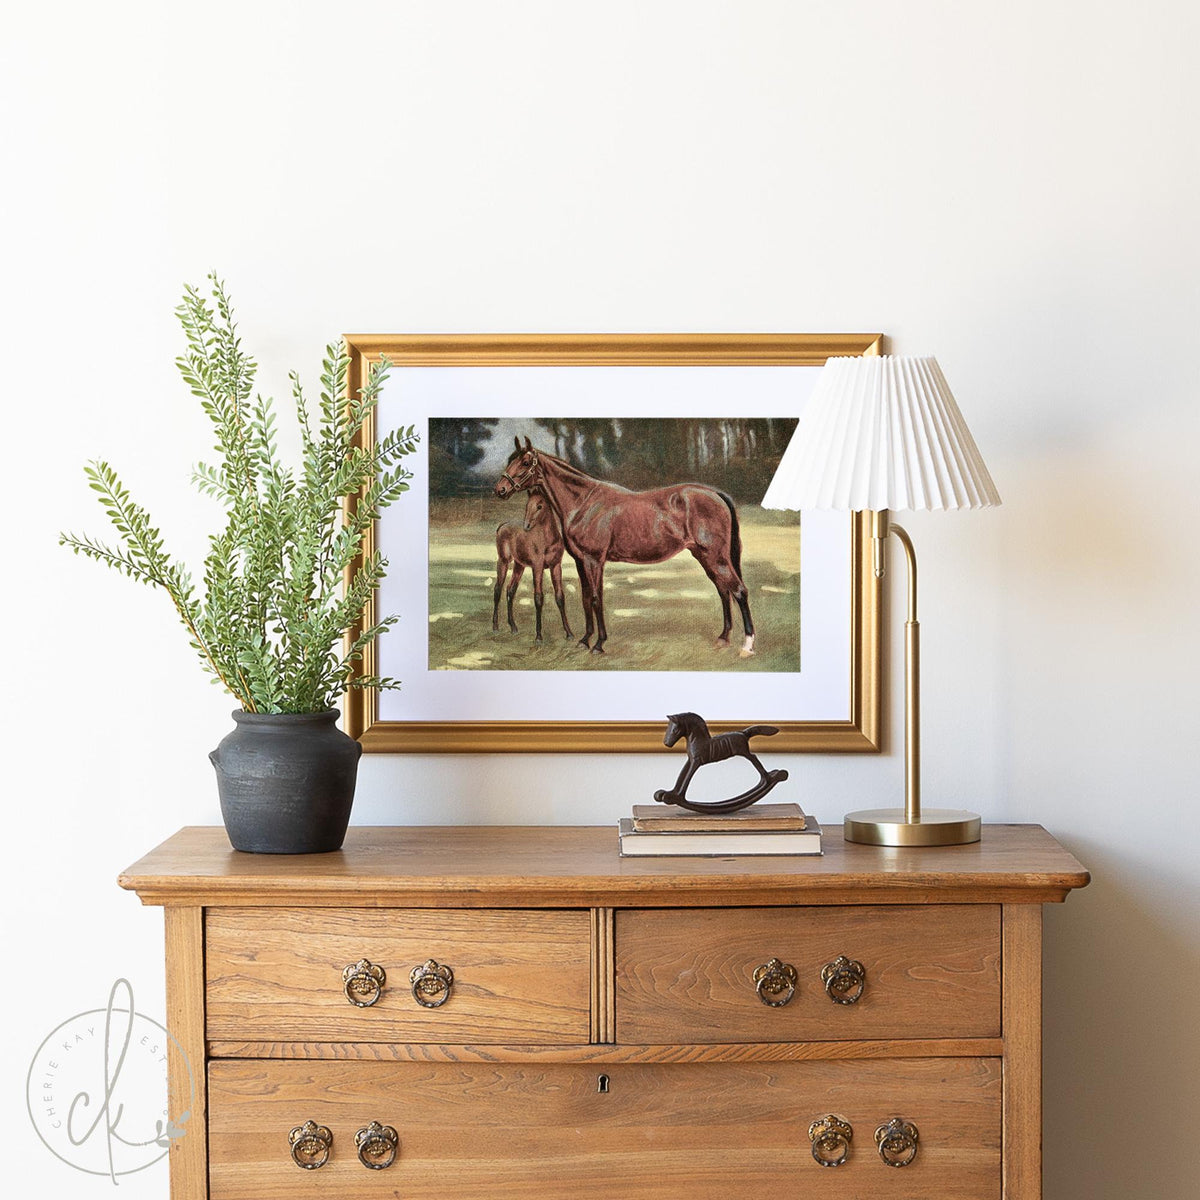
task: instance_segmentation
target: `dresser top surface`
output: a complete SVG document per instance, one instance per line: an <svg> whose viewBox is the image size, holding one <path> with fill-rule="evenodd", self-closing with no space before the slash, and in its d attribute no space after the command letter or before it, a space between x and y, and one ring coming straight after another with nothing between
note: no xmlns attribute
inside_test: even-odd
<svg viewBox="0 0 1200 1200"><path fill-rule="evenodd" d="M1058 901L1090 880L1087 870L1045 830L1035 825L985 825L980 843L958 847L892 849L844 843L839 829L826 830L820 857L620 858L615 827L570 826L350 827L343 850L327 854L295 856L255 855L233 851L222 827L185 827L120 875L120 886L137 892L146 904L468 907L666 907L716 904L1009 903Z"/></svg>

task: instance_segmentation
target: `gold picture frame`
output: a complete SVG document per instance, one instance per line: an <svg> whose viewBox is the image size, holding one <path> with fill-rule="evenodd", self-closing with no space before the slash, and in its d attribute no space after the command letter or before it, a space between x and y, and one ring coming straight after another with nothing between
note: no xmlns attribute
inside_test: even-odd
<svg viewBox="0 0 1200 1200"><path fill-rule="evenodd" d="M393 366L393 380L409 368L448 367L591 367L726 366L819 367L831 356L880 354L884 335L875 334L774 334L504 335L345 335L349 355L348 392L354 395L366 379L370 365L385 356ZM379 690L352 688L345 697L346 729L370 753L552 752L662 752L662 720L441 720L381 718ZM771 751L868 753L880 750L880 586L872 567L868 513L849 517L850 611L849 615L848 712L825 719L774 720L781 732L771 740ZM387 638L405 637L403 623L369 646L360 666L363 677L388 674L380 655ZM710 721L713 732L739 727L740 719ZM379 619L378 597L363 616L368 625ZM378 522L363 549L369 554L379 542ZM377 436L373 418L364 431L368 439Z"/></svg>

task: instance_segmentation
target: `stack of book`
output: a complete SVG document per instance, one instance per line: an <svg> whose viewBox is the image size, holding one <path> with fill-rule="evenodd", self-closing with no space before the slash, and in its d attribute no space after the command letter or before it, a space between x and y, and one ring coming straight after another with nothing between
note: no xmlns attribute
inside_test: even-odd
<svg viewBox="0 0 1200 1200"><path fill-rule="evenodd" d="M728 815L694 813L677 807L656 804L633 806L632 817L619 820L620 855L628 856L821 855L821 827L796 804L758 804Z"/></svg>

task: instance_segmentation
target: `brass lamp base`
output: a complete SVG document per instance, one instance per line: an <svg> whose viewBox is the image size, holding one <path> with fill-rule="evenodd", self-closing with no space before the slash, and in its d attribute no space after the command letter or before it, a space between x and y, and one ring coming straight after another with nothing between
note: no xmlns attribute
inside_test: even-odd
<svg viewBox="0 0 1200 1200"><path fill-rule="evenodd" d="M922 809L919 822L907 822L904 808L862 810L848 814L844 817L844 839L849 842L894 847L919 847L957 845L978 842L981 836L981 817L965 810Z"/></svg>

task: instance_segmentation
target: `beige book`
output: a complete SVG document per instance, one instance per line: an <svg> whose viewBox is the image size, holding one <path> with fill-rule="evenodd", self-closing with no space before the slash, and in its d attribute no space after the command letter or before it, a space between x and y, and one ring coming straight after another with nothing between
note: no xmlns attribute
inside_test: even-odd
<svg viewBox="0 0 1200 1200"><path fill-rule="evenodd" d="M756 804L734 813L720 815L697 813L671 805L634 805L632 809L632 829L639 832L724 832L747 831L803 831L806 827L805 815L797 803L782 804Z"/></svg>

